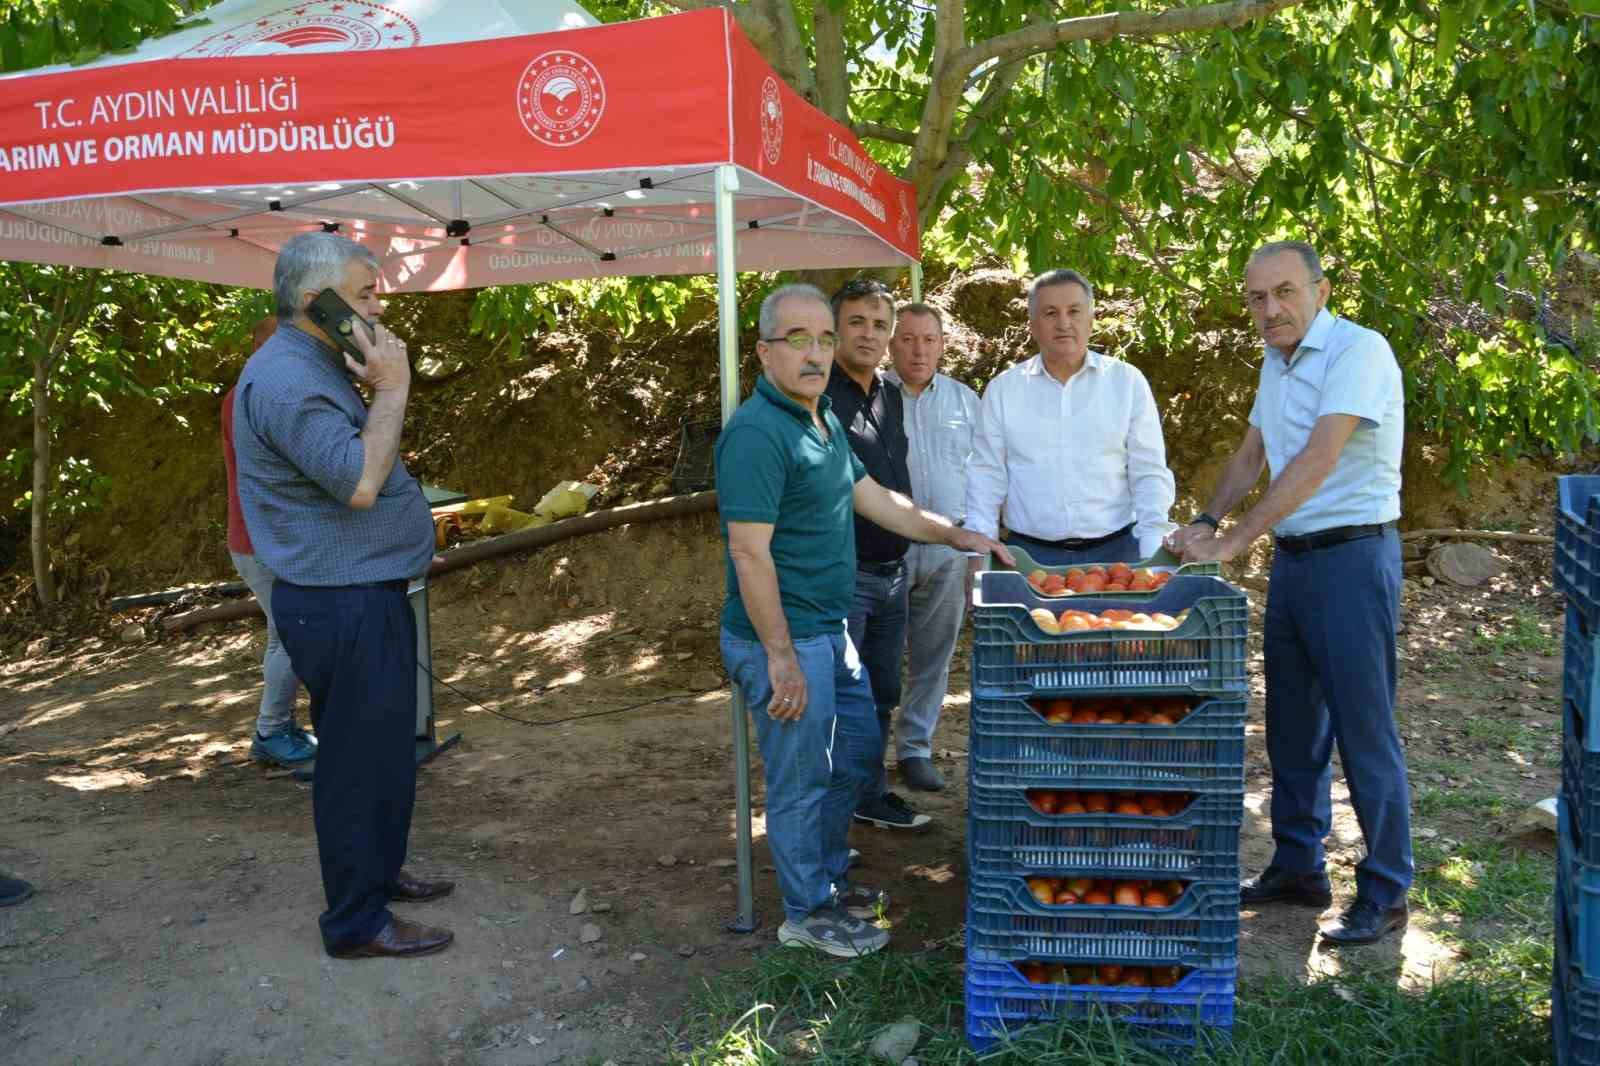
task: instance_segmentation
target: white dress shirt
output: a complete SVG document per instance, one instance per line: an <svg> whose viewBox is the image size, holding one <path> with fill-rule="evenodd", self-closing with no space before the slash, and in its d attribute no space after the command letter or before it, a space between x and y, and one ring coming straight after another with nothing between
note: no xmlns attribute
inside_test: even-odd
<svg viewBox="0 0 1600 1066"><path fill-rule="evenodd" d="M979 415L978 395L966 385L939 372L915 397L893 370L885 373L885 378L901 390L904 401L904 426L909 443L908 463L914 503L960 524L966 513L969 467Z"/></svg>
<svg viewBox="0 0 1600 1066"><path fill-rule="evenodd" d="M1164 440L1152 392L1143 374L1131 365L1090 350L1081 369L1063 385L1049 373L1040 354L1010 368L993 379L983 393L967 494L966 527L996 537L1002 503L1008 529L1041 540L1103 537L1133 523L1143 558L1153 556L1172 526L1167 517L1175 498L1175 479L1166 466Z"/></svg>

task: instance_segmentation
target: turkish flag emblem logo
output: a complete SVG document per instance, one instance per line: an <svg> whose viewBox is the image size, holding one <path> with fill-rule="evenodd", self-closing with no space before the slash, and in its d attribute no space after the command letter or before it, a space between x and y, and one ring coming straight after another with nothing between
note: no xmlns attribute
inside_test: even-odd
<svg viewBox="0 0 1600 1066"><path fill-rule="evenodd" d="M538 141L552 147L568 147L584 140L594 129L604 113L606 97L603 81L598 69L586 58L574 52L559 50L545 53L532 60L522 74L517 91L518 112L525 130Z"/></svg>

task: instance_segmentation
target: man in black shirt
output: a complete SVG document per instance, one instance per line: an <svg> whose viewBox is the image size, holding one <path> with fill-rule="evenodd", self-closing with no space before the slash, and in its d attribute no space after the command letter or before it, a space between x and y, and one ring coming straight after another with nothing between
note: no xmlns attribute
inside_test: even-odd
<svg viewBox="0 0 1600 1066"><path fill-rule="evenodd" d="M894 305L888 288L876 280L858 279L845 285L831 299L839 343L826 391L855 453L870 477L888 489L911 496L902 394L886 382L878 368L885 358L894 323ZM931 825L932 817L915 811L888 787L884 763L893 714L901 697L901 668L908 611L908 579L905 562L909 541L859 516L855 518L857 557L854 600L847 624L850 638L867 673L878 714L881 740L876 757L877 776L854 815L855 821L891 829L922 830Z"/></svg>

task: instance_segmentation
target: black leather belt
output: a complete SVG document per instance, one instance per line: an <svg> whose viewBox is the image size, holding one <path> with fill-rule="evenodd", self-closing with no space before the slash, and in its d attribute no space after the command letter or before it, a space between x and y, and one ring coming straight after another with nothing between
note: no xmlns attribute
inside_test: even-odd
<svg viewBox="0 0 1600 1066"><path fill-rule="evenodd" d="M1118 539L1132 532L1136 526L1133 522L1124 527L1104 536L1095 538L1071 538L1052 541L1033 537L1014 531L1008 531L1009 537L1027 544L1031 544L1059 550L1080 551L1098 547Z"/></svg>
<svg viewBox="0 0 1600 1066"><path fill-rule="evenodd" d="M1281 550L1294 554L1298 554L1354 540L1380 536L1396 527L1395 521L1380 524L1354 525L1335 527L1300 536L1275 536L1275 545Z"/></svg>
<svg viewBox="0 0 1600 1066"><path fill-rule="evenodd" d="M904 558L887 562L875 562L857 559L857 569L876 576L889 577L897 576L904 572L905 568Z"/></svg>

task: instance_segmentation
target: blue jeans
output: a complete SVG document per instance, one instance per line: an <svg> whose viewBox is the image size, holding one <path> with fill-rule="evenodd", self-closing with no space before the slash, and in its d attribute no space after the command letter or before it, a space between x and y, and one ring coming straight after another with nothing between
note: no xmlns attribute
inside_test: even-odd
<svg viewBox="0 0 1600 1066"><path fill-rule="evenodd" d="M1037 563L1043 566L1062 566L1117 562L1134 563L1143 559L1137 537L1132 531L1097 547L1077 551L1053 548L1028 541L1015 540L1010 532L1002 540L1005 544L1019 546Z"/></svg>
<svg viewBox="0 0 1600 1066"><path fill-rule="evenodd" d="M1402 567L1399 538L1393 532L1295 554L1280 549L1274 554L1264 626L1266 685L1266 739L1272 774L1271 821L1276 848L1272 864L1299 874L1324 868L1324 840L1331 828L1331 761L1333 744L1338 743L1344 774L1368 853L1357 867L1357 895L1387 907L1402 903L1413 877L1407 771L1393 712L1396 687L1396 635Z"/></svg>
<svg viewBox="0 0 1600 1066"><path fill-rule="evenodd" d="M766 830L787 917L797 922L830 901L834 889L847 887L848 837L851 815L871 778L871 759L878 737L871 694L854 648L842 626L838 632L795 640L794 646L807 686L807 705L801 719L782 723L766 713L772 696L766 651L759 641L746 640L722 628L720 645L726 669L746 700L762 757L766 788Z"/></svg>
<svg viewBox="0 0 1600 1066"><path fill-rule="evenodd" d="M302 587L278 581L273 588L273 610L284 645L311 698L311 716L319 741L313 781L312 809L327 908L318 920L328 951L348 950L369 942L389 924L388 895L404 862L414 804L416 775L415 748L417 633L403 581L391 587Z"/></svg>
<svg viewBox="0 0 1600 1066"><path fill-rule="evenodd" d="M857 649L868 679L878 718L878 733L873 781L862 797L862 803L876 800L889 791L885 762L894 714L902 695L902 661L905 652L910 583L907 571L903 568L893 576L873 574L861 569L856 570L854 599L847 623L850 639Z"/></svg>
<svg viewBox="0 0 1600 1066"><path fill-rule="evenodd" d="M236 570L251 591L266 617L267 641L263 661L264 686L255 729L260 736L269 737L284 733L294 725L294 713L299 682L286 651L282 645L272 611L271 594L274 576L253 554L229 552Z"/></svg>

